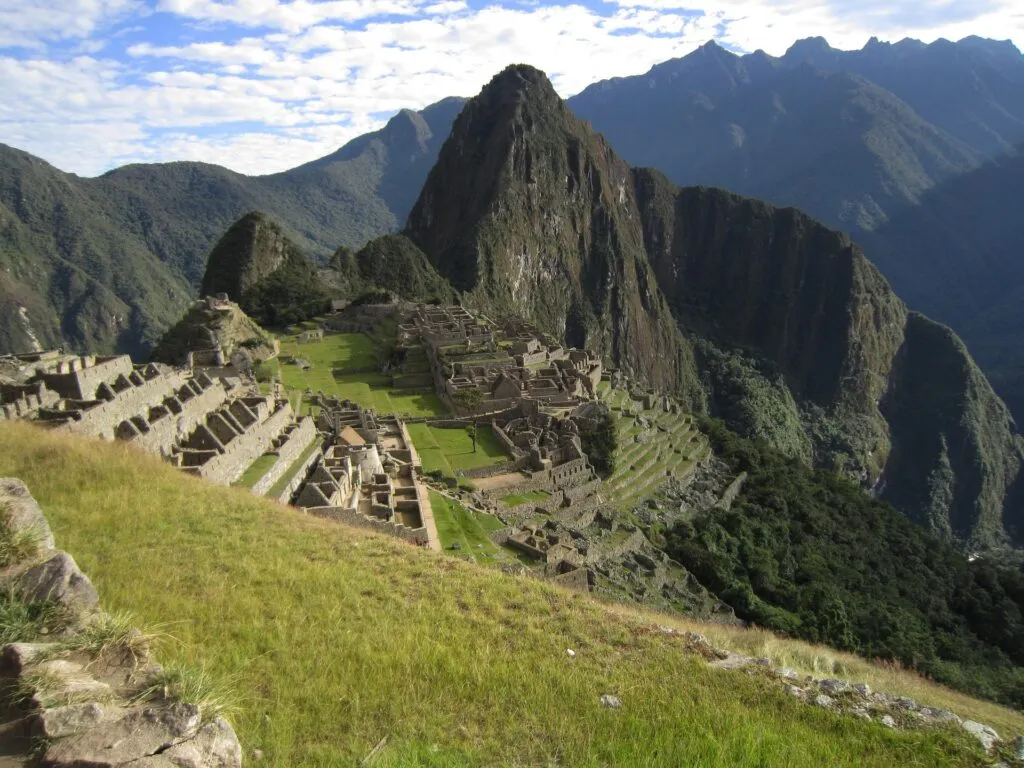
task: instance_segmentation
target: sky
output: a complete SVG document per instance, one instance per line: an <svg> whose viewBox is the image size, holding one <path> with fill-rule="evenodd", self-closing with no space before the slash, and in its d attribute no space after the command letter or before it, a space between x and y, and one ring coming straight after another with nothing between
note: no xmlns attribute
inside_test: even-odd
<svg viewBox="0 0 1024 768"><path fill-rule="evenodd" d="M0 0L0 142L31 152L66 171L89 177L126 163L195 160L216 163L246 174L276 173L330 153L354 137L379 128L400 108L420 108L450 95L472 96L509 63L528 63L545 71L564 98L601 79L644 73L655 63L685 55L712 39L738 54L759 50L779 56L798 38L822 35L837 49L858 49L874 36L892 42L905 38L957 40L970 35L1010 40L1024 51L1024 3L1019 0L502 0L493 3L477 0Z"/></svg>

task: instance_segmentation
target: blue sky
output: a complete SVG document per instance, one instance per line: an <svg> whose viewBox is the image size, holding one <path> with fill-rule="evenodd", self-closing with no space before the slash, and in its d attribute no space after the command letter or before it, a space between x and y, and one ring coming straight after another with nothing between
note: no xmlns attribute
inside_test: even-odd
<svg viewBox="0 0 1024 768"><path fill-rule="evenodd" d="M779 55L798 38L821 34L837 48L860 48L872 35L891 42L906 37L959 39L970 34L1010 40L1024 49L1024 5L1018 0L593 0L580 2L445 0L0 0L0 141L36 154L64 170L90 176L126 163L200 159L250 174L280 171L330 153L353 137L377 128L401 107L419 108L450 95L472 96L507 63L526 62L545 70L562 96L570 96L596 80L644 72L657 62L684 55L711 39L739 53L760 49Z"/></svg>

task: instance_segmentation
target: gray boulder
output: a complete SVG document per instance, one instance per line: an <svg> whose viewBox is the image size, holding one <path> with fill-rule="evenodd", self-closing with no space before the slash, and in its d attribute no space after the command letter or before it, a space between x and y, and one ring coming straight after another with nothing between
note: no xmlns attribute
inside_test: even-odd
<svg viewBox="0 0 1024 768"><path fill-rule="evenodd" d="M89 766L95 768L111 768L159 754L196 735L200 724L200 712L198 706L176 703L166 707L148 707L129 710L125 716L55 742L45 753L45 763L52 766Z"/></svg>
<svg viewBox="0 0 1024 768"><path fill-rule="evenodd" d="M39 538L40 548L44 550L54 549L55 543L52 532L38 504L22 481L16 478L2 477L0 481L0 509L6 509L9 525L14 531L34 530Z"/></svg>
<svg viewBox="0 0 1024 768"><path fill-rule="evenodd" d="M73 735L97 726L105 720L116 719L116 715L113 709L96 702L91 702L41 710L38 716L37 731L39 736L47 740L51 740Z"/></svg>
<svg viewBox="0 0 1024 768"><path fill-rule="evenodd" d="M836 700L824 694L819 694L814 698L813 703L817 706L831 710L836 708L837 704Z"/></svg>
<svg viewBox="0 0 1024 768"><path fill-rule="evenodd" d="M20 677L27 667L49 656L57 651L59 647L56 643L12 643L4 646L0 655L0 676L7 677Z"/></svg>
<svg viewBox="0 0 1024 768"><path fill-rule="evenodd" d="M969 733L975 737L986 751L990 751L1000 740L998 733L988 726L971 720L964 720L961 726Z"/></svg>
<svg viewBox="0 0 1024 768"><path fill-rule="evenodd" d="M16 579L15 587L26 601L40 601L51 600L78 610L90 610L96 608L99 603L98 595L90 580L80 570L72 557L63 551L56 551L45 561L28 569Z"/></svg>

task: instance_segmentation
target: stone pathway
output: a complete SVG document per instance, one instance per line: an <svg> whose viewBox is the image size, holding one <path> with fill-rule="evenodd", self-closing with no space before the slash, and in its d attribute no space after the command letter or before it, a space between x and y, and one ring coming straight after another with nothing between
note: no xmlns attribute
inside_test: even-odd
<svg viewBox="0 0 1024 768"><path fill-rule="evenodd" d="M416 479L415 484L420 510L421 521L427 533L428 541L428 548L439 553L442 549L431 504L429 499L428 486L420 480Z"/></svg>

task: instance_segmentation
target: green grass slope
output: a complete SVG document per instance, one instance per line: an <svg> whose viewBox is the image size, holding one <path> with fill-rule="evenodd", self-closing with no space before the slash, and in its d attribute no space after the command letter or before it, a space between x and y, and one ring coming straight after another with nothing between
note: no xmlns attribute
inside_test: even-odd
<svg viewBox="0 0 1024 768"><path fill-rule="evenodd" d="M712 671L682 648L682 638L653 631L654 617L624 615L539 582L473 566L393 540L351 530L254 497L244 490L212 486L124 446L74 440L15 423L0 431L0 474L22 477L44 507L60 546L69 550L96 583L108 609L133 611L143 623L161 625L179 641L163 648L162 659L200 662L214 675L231 678L242 697L235 723L246 748L264 750L264 764L276 766L352 766L386 738L374 765L565 765L809 766L978 765L981 754L962 737L940 732L898 732L803 705L757 677ZM598 698L607 692L623 699L622 710L602 709Z"/></svg>

